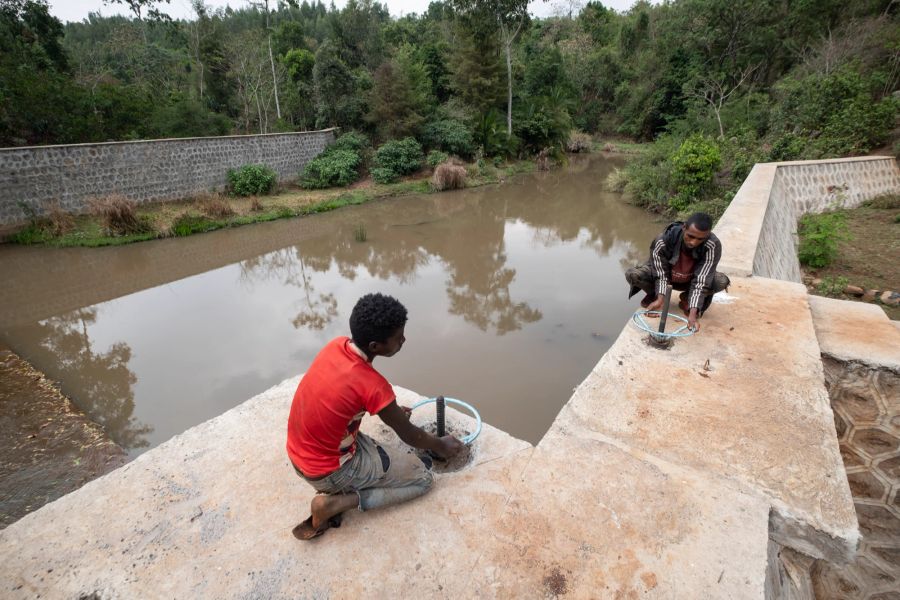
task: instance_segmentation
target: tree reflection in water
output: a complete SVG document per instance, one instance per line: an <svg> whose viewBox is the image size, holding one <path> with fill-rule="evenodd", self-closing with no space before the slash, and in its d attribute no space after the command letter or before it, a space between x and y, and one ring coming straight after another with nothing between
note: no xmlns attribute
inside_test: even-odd
<svg viewBox="0 0 900 600"><path fill-rule="evenodd" d="M338 301L332 293L319 293L315 289L303 257L293 248L285 248L280 250L240 262L240 278L245 283L255 280L279 279L285 284L300 288L303 292L303 298L295 303L301 306L291 322L295 329L306 328L312 330L322 330L338 315ZM330 259L326 261L313 261L313 265L319 263L319 269L309 268L311 270L326 271L330 265Z"/></svg>
<svg viewBox="0 0 900 600"><path fill-rule="evenodd" d="M124 342L116 342L106 352L100 353L93 351L87 327L97 321L97 307L89 307L44 320L28 328L26 335L41 342L33 347L35 356L27 357L34 364L49 365L45 370L50 378L65 383L62 391L74 401L76 405L102 426L109 436L127 451L149 446L146 436L153 431L152 427L138 423L133 416L135 407L133 386L138 379L128 367L132 354L130 346Z"/></svg>

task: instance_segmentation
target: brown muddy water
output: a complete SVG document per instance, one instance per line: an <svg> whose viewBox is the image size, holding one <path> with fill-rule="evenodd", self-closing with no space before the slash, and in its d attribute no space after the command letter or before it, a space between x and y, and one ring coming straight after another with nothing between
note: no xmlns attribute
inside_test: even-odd
<svg viewBox="0 0 900 600"><path fill-rule="evenodd" d="M374 365L393 383L430 396L441 394L465 400L478 408L486 422L536 444L567 399L615 339L638 304L628 300L623 270L643 260L660 223L602 187L617 158L575 158L565 170L516 177L500 185L438 194L385 199L316 216L114 248L68 249L0 246L0 340L60 384L62 391L106 429L110 436L134 456L199 423L220 414L286 378L304 373L319 349L332 337L349 334L347 319L356 299L367 292L385 292L400 299L410 311L404 349L392 359L379 358Z"/></svg>

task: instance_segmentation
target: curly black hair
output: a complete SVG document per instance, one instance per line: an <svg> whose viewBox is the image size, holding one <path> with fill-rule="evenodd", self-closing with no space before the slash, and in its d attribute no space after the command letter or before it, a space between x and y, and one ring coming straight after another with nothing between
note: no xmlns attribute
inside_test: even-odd
<svg viewBox="0 0 900 600"><path fill-rule="evenodd" d="M712 227L712 217L706 213L700 212L696 212L691 214L684 223L685 230L693 224L700 232L710 231Z"/></svg>
<svg viewBox="0 0 900 600"><path fill-rule="evenodd" d="M364 295L359 299L352 311L350 318L350 328L353 341L358 347L366 349L371 341L383 343L399 328L406 324L407 318L407 310L399 301L392 297L378 293Z"/></svg>

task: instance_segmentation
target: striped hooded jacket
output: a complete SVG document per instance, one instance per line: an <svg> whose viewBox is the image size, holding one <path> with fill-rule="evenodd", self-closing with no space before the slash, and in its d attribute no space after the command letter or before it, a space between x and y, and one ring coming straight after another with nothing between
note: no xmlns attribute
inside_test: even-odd
<svg viewBox="0 0 900 600"><path fill-rule="evenodd" d="M697 308L702 313L707 309L711 301L711 296L704 296L703 288L712 288L717 266L721 257L722 244L715 234L711 232L709 238L691 251L695 261L693 275L689 288L688 303L690 308ZM670 282L671 268L678 260L683 242L683 222L673 222L652 242L650 256L647 263L656 281L656 290L659 295L664 295ZM632 288L631 295L637 292L637 288Z"/></svg>

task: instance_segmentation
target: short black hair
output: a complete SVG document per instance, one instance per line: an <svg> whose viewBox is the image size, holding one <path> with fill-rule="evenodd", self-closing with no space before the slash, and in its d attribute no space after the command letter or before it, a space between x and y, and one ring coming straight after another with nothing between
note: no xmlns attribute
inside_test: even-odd
<svg viewBox="0 0 900 600"><path fill-rule="evenodd" d="M712 227L712 218L709 214L701 212L695 212L688 217L684 224L685 229L693 225L700 231L710 231Z"/></svg>
<svg viewBox="0 0 900 600"><path fill-rule="evenodd" d="M376 342L383 343L399 328L406 324L407 318L407 310L399 301L392 297L378 293L364 295L358 300L352 311L350 318L350 328L353 341L360 348L367 349L370 342Z"/></svg>

